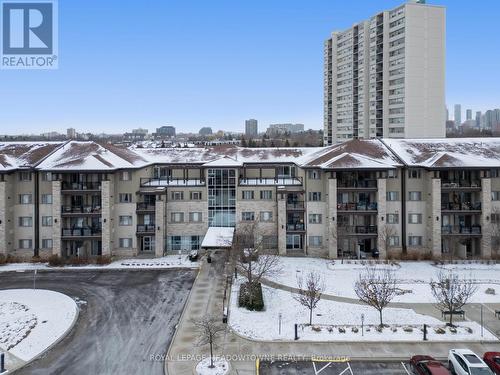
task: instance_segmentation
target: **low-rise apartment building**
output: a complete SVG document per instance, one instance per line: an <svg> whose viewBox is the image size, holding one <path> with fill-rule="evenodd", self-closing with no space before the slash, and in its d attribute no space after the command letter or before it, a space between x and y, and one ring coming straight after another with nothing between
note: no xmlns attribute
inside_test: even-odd
<svg viewBox="0 0 500 375"><path fill-rule="evenodd" d="M285 255L317 256L335 258L378 250L382 259L392 253L413 253L423 256L496 257L500 234L500 141L493 138L482 139L389 139L353 140L327 147L313 148L243 148L231 145L194 148L125 148L91 142L42 143L0 143L0 253L26 257L55 254L65 257L107 255L124 257L146 254L157 256L200 249L209 228L254 226L263 246Z"/></svg>

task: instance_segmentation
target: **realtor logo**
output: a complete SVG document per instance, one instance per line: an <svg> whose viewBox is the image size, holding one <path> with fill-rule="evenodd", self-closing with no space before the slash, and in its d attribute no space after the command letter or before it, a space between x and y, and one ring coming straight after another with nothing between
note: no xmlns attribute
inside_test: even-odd
<svg viewBox="0 0 500 375"><path fill-rule="evenodd" d="M57 69L57 4L53 1L47 1L25 2L5 0L1 4L1 18L2 22L1 33L1 67L5 69Z"/></svg>

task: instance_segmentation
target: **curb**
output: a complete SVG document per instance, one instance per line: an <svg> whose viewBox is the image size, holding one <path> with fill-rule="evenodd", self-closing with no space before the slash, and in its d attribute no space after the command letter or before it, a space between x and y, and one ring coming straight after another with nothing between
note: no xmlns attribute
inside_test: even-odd
<svg viewBox="0 0 500 375"><path fill-rule="evenodd" d="M21 273L32 272L35 270L39 273L48 273L58 271L68 272L72 272L76 271L78 272L91 271L108 272L135 271L140 271L142 272L150 270L158 271L165 270L172 270L176 271L185 270L196 270L201 267L146 267L140 268L136 267L124 268L91 268L69 267L56 267L38 268L26 269L12 270L2 271L0 266L0 274L5 273L12 273L10 272Z"/></svg>

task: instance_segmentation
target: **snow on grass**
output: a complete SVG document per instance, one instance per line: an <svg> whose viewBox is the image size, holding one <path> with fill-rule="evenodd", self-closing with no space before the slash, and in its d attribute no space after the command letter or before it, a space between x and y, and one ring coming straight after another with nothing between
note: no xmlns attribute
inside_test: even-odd
<svg viewBox="0 0 500 375"><path fill-rule="evenodd" d="M460 264L437 266L430 262L421 261L417 262L400 262L396 264L381 264L376 266L380 268L387 267L394 270L400 288L410 292L395 297L393 302L414 303L434 303L429 283L431 279L436 279L439 271L452 269L463 277L470 277L479 281L478 290L472 298L470 302L485 303L500 303L500 265L490 264ZM339 260L334 261L316 258L301 258L281 257L284 272L272 278L275 282L292 287L297 287L297 276L306 274L311 271L320 273L325 281L325 294L357 299L353 286L359 275L365 267L361 262L344 260L344 264ZM495 290L495 295L485 293L488 287Z"/></svg>
<svg viewBox="0 0 500 375"><path fill-rule="evenodd" d="M345 303L327 300L321 300L313 315L313 327L307 326L309 319L309 311L294 300L292 294L285 291L263 286L263 293L265 304L265 311L257 312L237 307L237 301L240 279L233 286L231 294L229 323L233 330L245 337L260 340L294 340L294 323L300 324L299 333L300 340L315 341L420 341L423 337L422 329L424 323L429 325L428 340L435 341L497 340L495 336L485 330L483 339L480 335L480 326L474 322L459 322L457 332L453 333L446 329L444 334L434 333L434 328L441 327L445 328L445 323L435 318L417 313L410 309L394 308L388 308L383 311L384 324L390 325L379 332L375 329L379 323L378 312L373 308L363 305ZM364 337L361 332L361 314L364 314ZM281 335L279 331L279 314L281 314ZM333 326L330 332L326 325ZM357 332L353 331L352 326L357 327ZM346 331L339 332L339 326ZM467 332L469 328L472 333Z"/></svg>
<svg viewBox="0 0 500 375"><path fill-rule="evenodd" d="M214 357L214 367L212 368L209 367L211 363L210 357L207 357L199 362L196 367L196 373L199 375L225 375L229 373L229 363L223 358Z"/></svg>
<svg viewBox="0 0 500 375"><path fill-rule="evenodd" d="M195 268L199 267L199 262L193 262L189 260L187 256L183 254L180 258L178 255L170 255L158 258L144 259L139 258L123 259L114 261L107 265L79 265L77 266L67 265L63 267L51 267L46 263L13 263L2 265L0 265L0 271L28 271L38 269L36 270L85 269L156 269L179 268Z"/></svg>
<svg viewBox="0 0 500 375"><path fill-rule="evenodd" d="M63 336L72 325L78 314L77 304L70 297L57 292L46 290L16 289L0 290L0 349L8 352L27 362L36 357Z"/></svg>

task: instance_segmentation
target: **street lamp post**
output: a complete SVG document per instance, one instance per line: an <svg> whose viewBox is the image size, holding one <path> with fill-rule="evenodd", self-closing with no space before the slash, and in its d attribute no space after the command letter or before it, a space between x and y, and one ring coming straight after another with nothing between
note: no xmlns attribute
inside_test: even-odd
<svg viewBox="0 0 500 375"><path fill-rule="evenodd" d="M364 321L365 317L363 313L361 315L361 324L362 332L362 336L364 336Z"/></svg>

